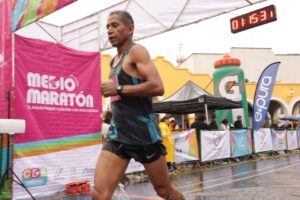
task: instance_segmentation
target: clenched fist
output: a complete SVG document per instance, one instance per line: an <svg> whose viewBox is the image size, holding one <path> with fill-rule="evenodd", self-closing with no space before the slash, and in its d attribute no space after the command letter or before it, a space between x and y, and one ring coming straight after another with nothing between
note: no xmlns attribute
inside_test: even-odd
<svg viewBox="0 0 300 200"><path fill-rule="evenodd" d="M101 85L101 92L102 96L107 97L114 96L118 94L117 89L117 84L112 81L105 81L107 82L102 82Z"/></svg>

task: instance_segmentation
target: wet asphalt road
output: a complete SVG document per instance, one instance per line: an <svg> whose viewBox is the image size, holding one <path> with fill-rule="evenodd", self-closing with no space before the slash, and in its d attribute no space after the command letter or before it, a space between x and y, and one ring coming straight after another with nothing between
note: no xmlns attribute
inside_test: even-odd
<svg viewBox="0 0 300 200"><path fill-rule="evenodd" d="M206 165L199 168L193 169L191 165L185 166L181 166L180 172L171 176L172 182L185 196L187 200L300 200L300 151L292 153L289 153L283 156L263 156L264 159L259 158L253 159L244 159L240 162L232 162L231 164L223 163L218 163L214 166ZM131 177L131 181L136 183L132 183L124 188L118 188L115 192L114 200L140 200L147 199L156 200L160 199L155 193L151 185L146 178L142 178L138 177ZM63 196L58 197L56 194L56 197L42 198L44 200L91 200L91 196L71 196L67 197Z"/></svg>
<svg viewBox="0 0 300 200"><path fill-rule="evenodd" d="M205 200L269 200L292 200L296 199L300 200L300 153L290 154L286 156L276 157L272 157L272 159L258 160L253 160L246 162L234 163L230 165L218 164L215 168L204 170L193 170L196 172L177 174L176 176L172 176L172 181L179 190L184 193L186 199ZM130 185L125 188L128 197L138 197L135 195L141 195L139 199L154 199L155 194L150 183L147 182Z"/></svg>

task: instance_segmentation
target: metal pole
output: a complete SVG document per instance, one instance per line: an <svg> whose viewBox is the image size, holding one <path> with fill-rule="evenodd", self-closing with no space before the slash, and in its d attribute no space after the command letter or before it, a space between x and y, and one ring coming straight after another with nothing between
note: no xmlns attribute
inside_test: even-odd
<svg viewBox="0 0 300 200"><path fill-rule="evenodd" d="M205 110L206 120L207 125L208 123L208 110L206 102L205 105Z"/></svg>

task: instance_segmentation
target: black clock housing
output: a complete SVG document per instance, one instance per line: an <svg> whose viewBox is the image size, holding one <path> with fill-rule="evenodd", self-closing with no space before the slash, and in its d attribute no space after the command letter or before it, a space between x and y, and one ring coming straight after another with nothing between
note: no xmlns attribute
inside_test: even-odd
<svg viewBox="0 0 300 200"><path fill-rule="evenodd" d="M259 9L230 19L230 23L231 31L232 33L236 33L252 28L268 23L272 22L277 20L276 10L275 5L269 5L269 6L262 8Z"/></svg>

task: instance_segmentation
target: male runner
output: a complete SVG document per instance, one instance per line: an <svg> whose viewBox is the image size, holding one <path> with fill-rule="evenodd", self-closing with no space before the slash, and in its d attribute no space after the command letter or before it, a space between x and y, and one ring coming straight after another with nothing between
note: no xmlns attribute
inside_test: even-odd
<svg viewBox="0 0 300 200"><path fill-rule="evenodd" d="M110 200L122 176L125 172L131 157L143 164L151 182L158 195L164 199L173 200L180 200L184 199L183 195L173 188L169 179L164 155L166 154L165 148L162 144L162 138L152 108L152 96L163 96L164 90L162 81L145 47L133 43L132 38L134 30L134 23L130 14L124 11L115 11L109 14L107 25L107 31L110 43L117 48L118 54L112 59L111 64L110 81L103 82L101 86L101 92L104 97L111 97L112 102L111 105L113 117L112 118L107 140L104 144L96 165L95 178L95 186L92 194L93 200Z"/></svg>

